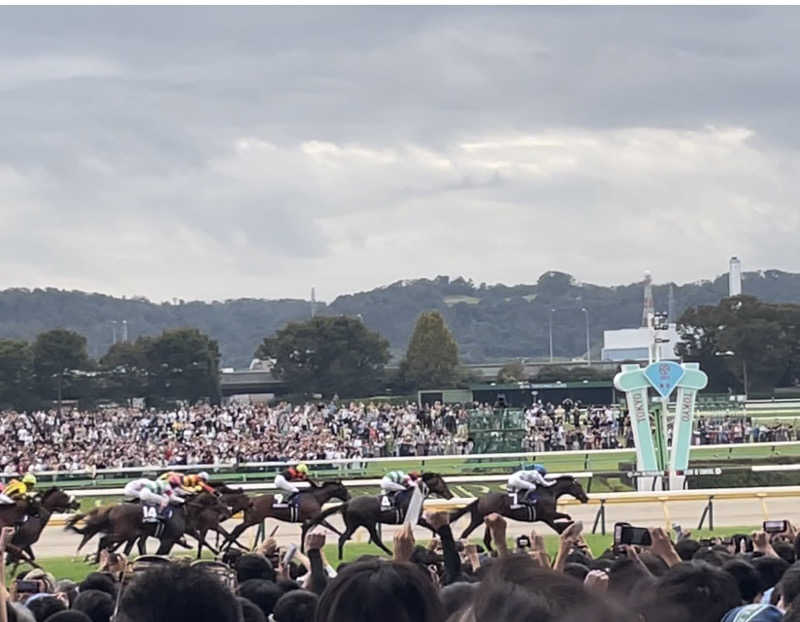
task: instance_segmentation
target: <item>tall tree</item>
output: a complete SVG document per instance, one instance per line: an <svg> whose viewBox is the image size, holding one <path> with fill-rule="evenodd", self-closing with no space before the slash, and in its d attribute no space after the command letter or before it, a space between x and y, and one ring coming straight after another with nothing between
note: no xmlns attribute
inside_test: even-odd
<svg viewBox="0 0 800 622"><path fill-rule="evenodd" d="M105 397L118 401L128 401L135 397L141 397L147 394L148 361L148 352L152 339L148 337L140 337L134 342L119 342L112 345L104 356L100 359L99 364L103 372L103 383Z"/></svg>
<svg viewBox="0 0 800 622"><path fill-rule="evenodd" d="M274 360L273 373L285 381L293 393L321 393L327 396L338 394L343 397L349 397L369 395L381 387L384 368L389 359L389 342L379 334L368 329L361 320L344 316L331 317L317 316L306 322L288 324L273 336L265 338L254 355L259 358Z"/></svg>
<svg viewBox="0 0 800 622"><path fill-rule="evenodd" d="M32 348L33 358L33 366L37 389L41 398L46 399L56 399L60 410L61 401L64 390L65 378L71 377L75 372L88 369L90 365L87 349L87 342L85 337L77 333L62 329L56 329L38 334Z"/></svg>
<svg viewBox="0 0 800 622"><path fill-rule="evenodd" d="M186 328L163 332L159 337L139 339L137 343L144 353L149 381L148 396L151 400L180 399L194 403L205 398L216 403L220 400L219 367L220 354L217 342L196 329ZM132 355L136 361L135 351L125 356Z"/></svg>
<svg viewBox="0 0 800 622"><path fill-rule="evenodd" d="M33 354L29 342L18 340L0 339L0 408L9 407L24 409L30 404L33 375Z"/></svg>
<svg viewBox="0 0 800 622"><path fill-rule="evenodd" d="M736 389L746 393L752 390L769 390L782 382L791 381L792 369L798 369L798 355L800 351L800 306L796 305L764 303L750 296L723 299L717 306L701 306L687 310L680 319L680 330L683 341L678 347L678 353L686 360L699 362L708 375L711 388L715 390Z"/></svg>
<svg viewBox="0 0 800 622"><path fill-rule="evenodd" d="M455 340L439 311L423 312L417 320L407 351L405 359L401 365L402 374L415 386L420 389L447 387L457 381L458 348Z"/></svg>
<svg viewBox="0 0 800 622"><path fill-rule="evenodd" d="M499 383L504 383L522 381L527 379L524 364L520 361L514 361L504 365L497 373L496 380Z"/></svg>

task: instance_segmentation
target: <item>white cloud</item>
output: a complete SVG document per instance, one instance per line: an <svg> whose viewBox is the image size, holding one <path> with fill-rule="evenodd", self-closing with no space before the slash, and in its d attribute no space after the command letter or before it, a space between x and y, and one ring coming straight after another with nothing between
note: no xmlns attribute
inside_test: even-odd
<svg viewBox="0 0 800 622"><path fill-rule="evenodd" d="M787 11L542 8L510 9L259 10L136 10L125 21L112 11L86 8L56 15L41 8L36 20L0 19L0 118L8 119L0 146L0 257L9 285L74 287L163 298L201 298L306 296L312 283L324 298L397 280L446 273L491 282L531 282L547 269L567 270L583 282L618 283L638 279L647 266L658 280L689 281L723 272L730 254L742 256L746 268L798 269L794 238L799 226L800 137L794 123L799 45Z"/></svg>

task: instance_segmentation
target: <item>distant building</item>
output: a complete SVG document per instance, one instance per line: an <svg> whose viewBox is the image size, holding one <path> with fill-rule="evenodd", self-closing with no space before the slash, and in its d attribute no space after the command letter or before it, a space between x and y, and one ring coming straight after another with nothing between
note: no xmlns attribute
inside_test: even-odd
<svg viewBox="0 0 800 622"><path fill-rule="evenodd" d="M729 297L740 296L742 293L742 272L740 260L736 257L731 257L729 265Z"/></svg>
<svg viewBox="0 0 800 622"><path fill-rule="evenodd" d="M642 327L628 329L604 330L604 345L601 352L601 359L607 361L648 361L648 347L652 340L652 334L649 328ZM675 323L669 323L666 331L659 331L659 337L669 341L658 345L660 360L679 360L674 350L680 340Z"/></svg>

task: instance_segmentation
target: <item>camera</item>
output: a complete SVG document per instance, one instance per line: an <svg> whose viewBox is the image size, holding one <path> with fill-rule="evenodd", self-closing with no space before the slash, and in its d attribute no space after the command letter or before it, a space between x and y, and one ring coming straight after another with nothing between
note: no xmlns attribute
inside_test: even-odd
<svg viewBox="0 0 800 622"><path fill-rule="evenodd" d="M15 585L17 594L36 594L45 591L44 586L42 581L34 580L23 580L21 579L16 581Z"/></svg>
<svg viewBox="0 0 800 622"><path fill-rule="evenodd" d="M516 542L517 548L522 549L530 548L531 544L530 539L527 535L522 535L516 538Z"/></svg>
<svg viewBox="0 0 800 622"><path fill-rule="evenodd" d="M787 531L789 526L787 520L767 520L763 522L763 531L769 534L783 533Z"/></svg>
<svg viewBox="0 0 800 622"><path fill-rule="evenodd" d="M627 523L616 523L614 527L614 545L619 545L624 544L633 545L648 546L652 544L650 533L648 528L640 527L635 527Z"/></svg>

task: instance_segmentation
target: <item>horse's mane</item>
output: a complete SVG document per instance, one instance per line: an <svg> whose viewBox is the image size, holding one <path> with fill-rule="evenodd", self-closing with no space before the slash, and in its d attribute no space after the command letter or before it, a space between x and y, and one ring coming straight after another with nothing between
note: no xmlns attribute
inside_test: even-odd
<svg viewBox="0 0 800 622"><path fill-rule="evenodd" d="M566 475L561 475L556 478L557 481L574 481L576 478L572 475L564 474Z"/></svg>

